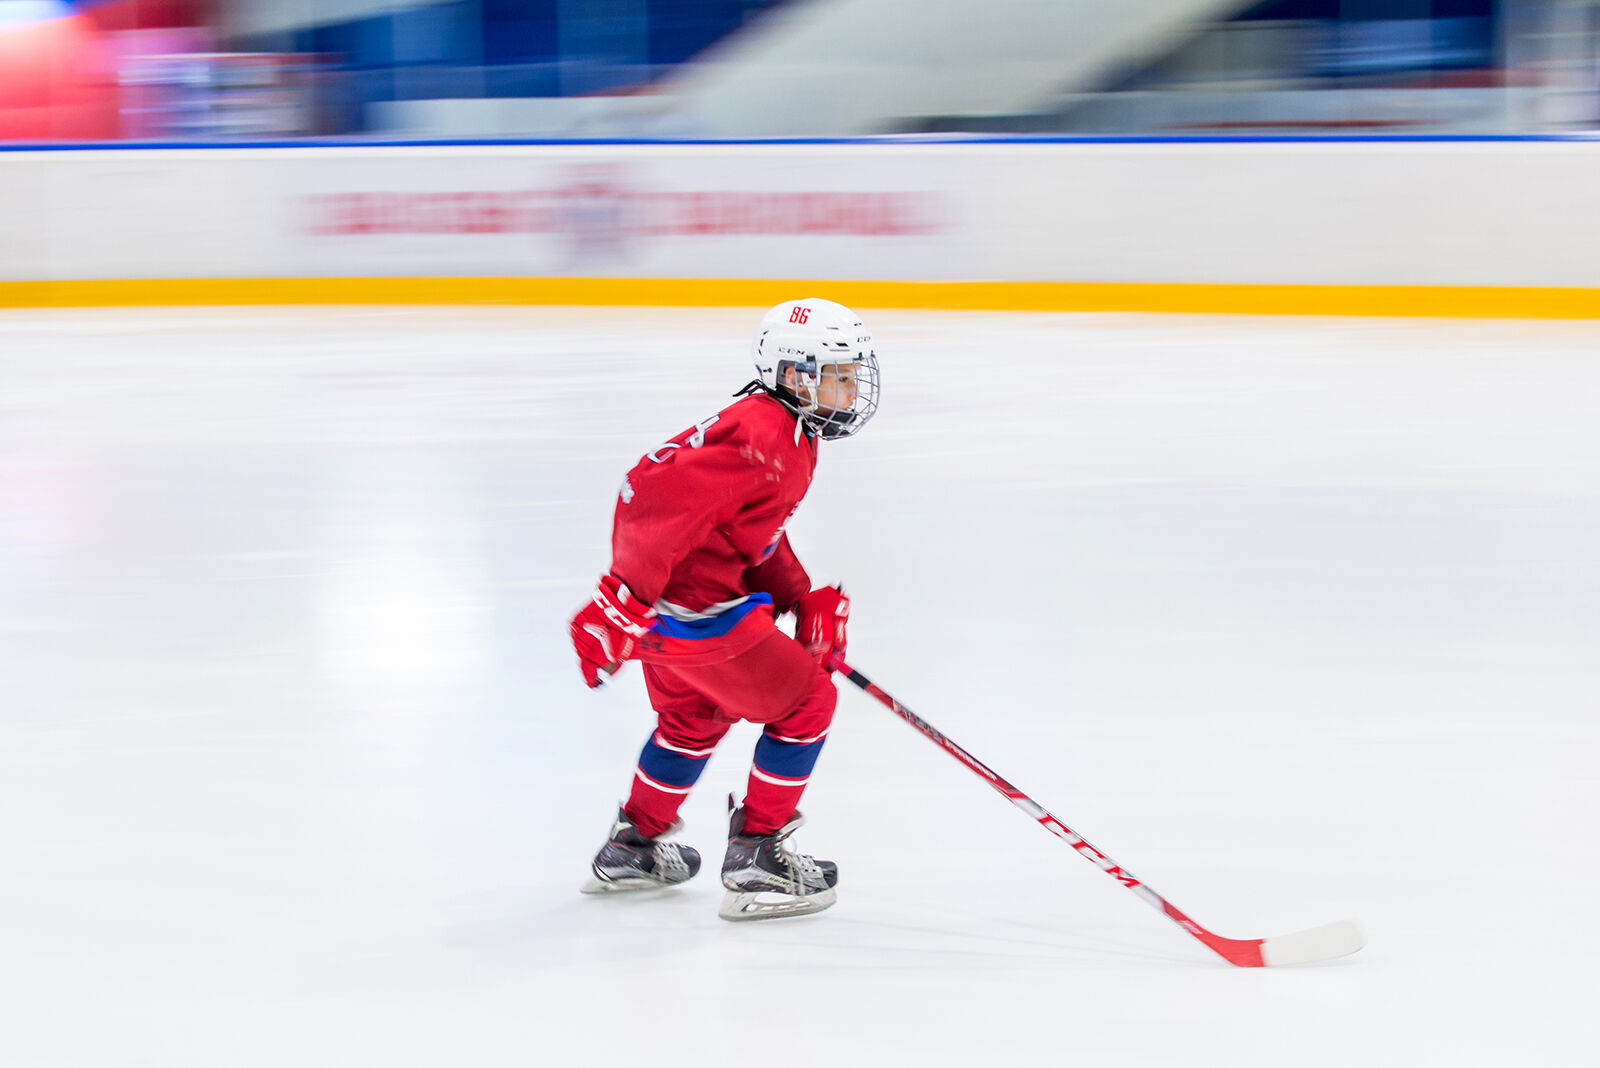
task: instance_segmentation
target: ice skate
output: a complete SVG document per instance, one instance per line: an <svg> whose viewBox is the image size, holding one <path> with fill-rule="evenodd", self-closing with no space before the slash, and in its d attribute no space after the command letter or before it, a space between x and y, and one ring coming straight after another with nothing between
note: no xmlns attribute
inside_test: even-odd
<svg viewBox="0 0 1600 1068"><path fill-rule="evenodd" d="M663 834L653 838L642 836L620 808L607 842L596 855L591 865L591 877L581 889L586 894L656 889L673 886L687 881L698 872L701 862L700 854L690 847L664 841L683 825L677 821Z"/></svg>
<svg viewBox="0 0 1600 1068"><path fill-rule="evenodd" d="M727 890L718 915L727 920L740 921L803 915L822 911L836 903L837 866L832 861L818 861L809 856L795 853L784 845L784 840L804 822L798 810L787 824L772 834L754 835L743 833L745 811L741 806L730 813L730 836L722 870L722 881Z"/></svg>

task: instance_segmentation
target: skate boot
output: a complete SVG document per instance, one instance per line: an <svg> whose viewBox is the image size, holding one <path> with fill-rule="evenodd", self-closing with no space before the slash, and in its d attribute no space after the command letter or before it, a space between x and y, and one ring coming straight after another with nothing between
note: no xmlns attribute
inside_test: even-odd
<svg viewBox="0 0 1600 1068"><path fill-rule="evenodd" d="M677 821L663 834L653 838L642 836L620 808L607 842L596 855L591 866L591 879L581 888L584 894L653 889L672 886L685 882L698 872L701 862L700 854L692 848L663 840L681 828L681 821Z"/></svg>
<svg viewBox="0 0 1600 1068"><path fill-rule="evenodd" d="M832 861L818 861L809 856L795 853L784 845L784 840L804 822L798 810L787 824L774 833L762 835L746 834L743 829L745 810L741 807L730 812L730 837L722 869L722 881L727 890L718 915L727 920L740 921L803 915L822 911L836 903L837 866Z"/></svg>

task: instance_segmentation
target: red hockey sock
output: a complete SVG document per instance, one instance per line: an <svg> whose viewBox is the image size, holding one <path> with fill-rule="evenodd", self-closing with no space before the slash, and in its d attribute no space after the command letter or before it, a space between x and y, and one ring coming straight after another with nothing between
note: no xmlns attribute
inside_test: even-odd
<svg viewBox="0 0 1600 1068"><path fill-rule="evenodd" d="M781 828L792 817L818 757L828 728L800 737L785 734L774 727L768 727L756 746L746 792L744 831L751 834L770 834Z"/></svg>
<svg viewBox="0 0 1600 1068"><path fill-rule="evenodd" d="M623 807L624 814L632 821L640 834L653 838L666 831L675 820L679 809L702 772L716 744L717 738L669 741L659 728L646 743L639 758L629 799ZM724 726L713 732L719 735L726 730Z"/></svg>
<svg viewBox="0 0 1600 1068"><path fill-rule="evenodd" d="M686 793L667 793L654 788L636 776L629 799L623 806L623 813L634 825L640 835L651 838L657 837L668 829L676 819L678 811L686 797Z"/></svg>
<svg viewBox="0 0 1600 1068"><path fill-rule="evenodd" d="M760 779L752 772L744 802L745 816L743 832L752 835L767 835L775 832L792 818L804 787L804 782L791 786L780 786Z"/></svg>

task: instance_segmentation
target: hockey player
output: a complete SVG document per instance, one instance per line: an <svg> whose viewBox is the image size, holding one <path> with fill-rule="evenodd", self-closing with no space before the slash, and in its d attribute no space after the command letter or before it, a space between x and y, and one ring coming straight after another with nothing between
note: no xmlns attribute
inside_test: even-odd
<svg viewBox="0 0 1600 1068"><path fill-rule="evenodd" d="M732 810L721 878L727 891L718 914L733 921L819 912L835 903L836 865L793 852L784 842L802 821L797 806L831 723L837 695L826 665L831 653L844 651L850 602L838 585L816 589L789 544L784 527L810 488L819 442L854 435L876 411L880 378L870 333L849 309L824 299L801 299L779 304L764 315L752 346L757 378L734 395L743 398L645 454L623 480L614 516L611 569L570 624L570 633L586 683L594 688L629 659L640 659L657 723L639 758L631 789L596 857L584 892L648 889L683 883L700 869L699 852L665 839L682 825L676 815L720 740L737 720L761 723L743 804ZM797 617L795 639L777 629L774 617L791 612Z"/></svg>

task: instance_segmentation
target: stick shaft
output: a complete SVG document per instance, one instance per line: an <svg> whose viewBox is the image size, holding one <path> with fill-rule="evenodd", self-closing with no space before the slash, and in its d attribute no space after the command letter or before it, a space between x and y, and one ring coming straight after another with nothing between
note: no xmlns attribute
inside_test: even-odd
<svg viewBox="0 0 1600 1068"><path fill-rule="evenodd" d="M1216 935L1195 922L1160 895L1050 813L1030 797L902 704L836 654L828 664L971 770L1047 830L1068 843L1075 851L1171 919L1190 934L1232 963L1243 966L1263 966L1262 939L1238 940Z"/></svg>

